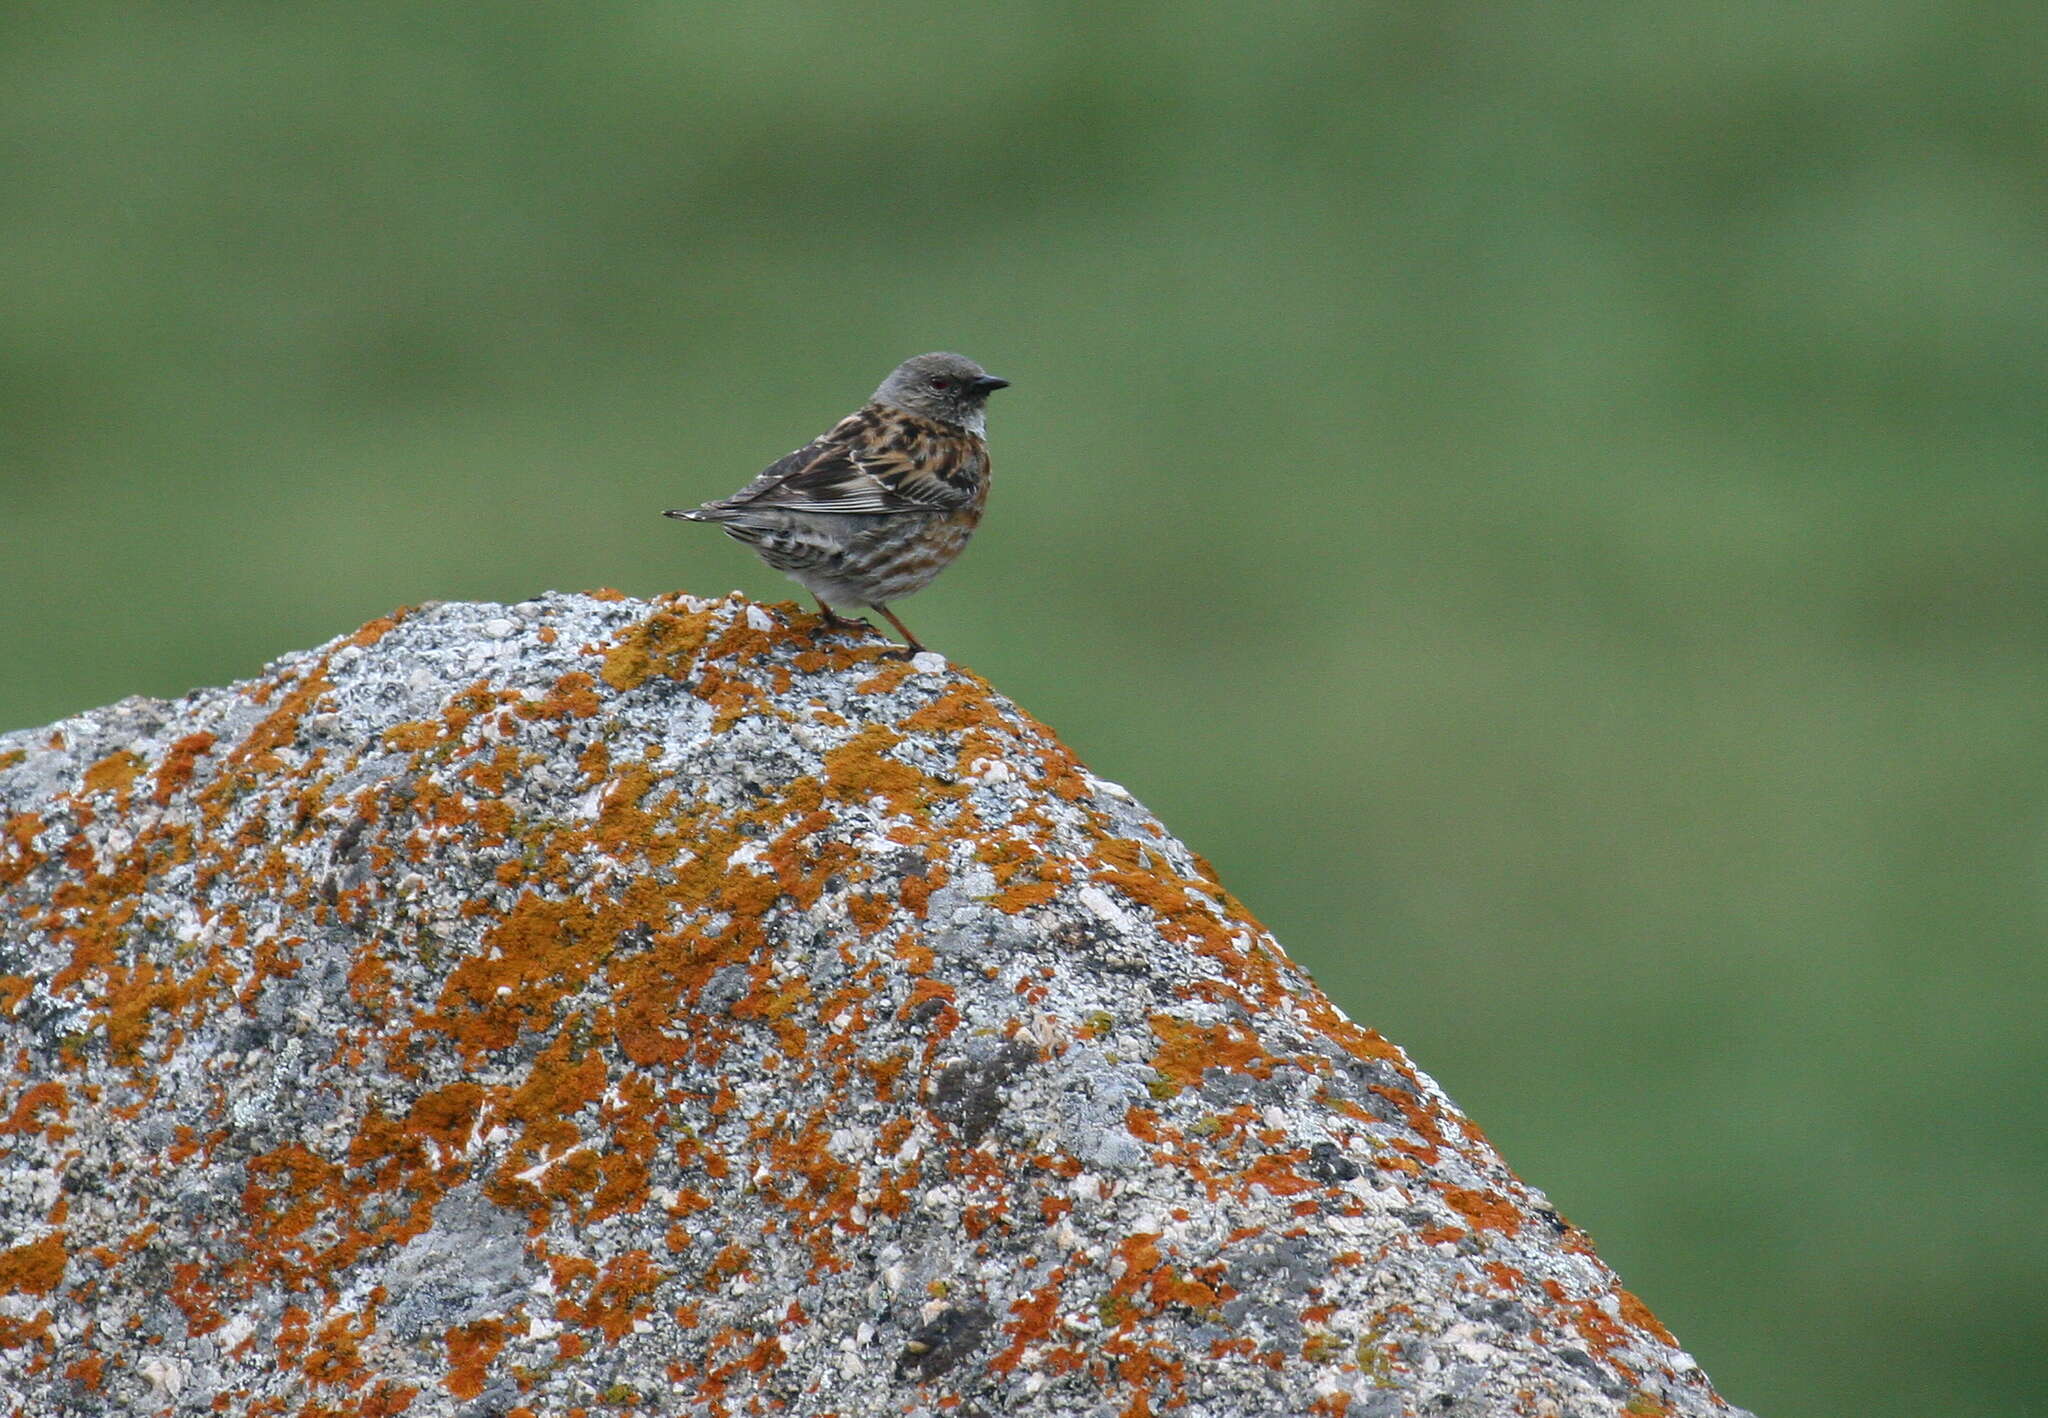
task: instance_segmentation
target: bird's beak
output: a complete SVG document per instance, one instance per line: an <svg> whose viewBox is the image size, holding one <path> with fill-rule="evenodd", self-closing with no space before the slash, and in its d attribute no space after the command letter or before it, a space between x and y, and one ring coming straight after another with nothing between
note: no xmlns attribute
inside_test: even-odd
<svg viewBox="0 0 2048 1418"><path fill-rule="evenodd" d="M972 386L977 392L985 394L1009 386L1011 382L1001 377L990 375L983 375L972 381Z"/></svg>

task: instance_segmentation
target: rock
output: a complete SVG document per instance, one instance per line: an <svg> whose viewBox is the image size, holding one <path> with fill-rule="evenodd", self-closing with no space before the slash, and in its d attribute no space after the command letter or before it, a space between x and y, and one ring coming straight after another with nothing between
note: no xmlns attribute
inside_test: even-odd
<svg viewBox="0 0 2048 1418"><path fill-rule="evenodd" d="M598 595L402 612L230 688L118 705L0 741L0 1396L14 1414L1146 1414L1729 1414L1703 1372L1400 1049L1343 1016L1183 844L984 682L932 655L890 660L877 639L828 636L796 607Z"/></svg>

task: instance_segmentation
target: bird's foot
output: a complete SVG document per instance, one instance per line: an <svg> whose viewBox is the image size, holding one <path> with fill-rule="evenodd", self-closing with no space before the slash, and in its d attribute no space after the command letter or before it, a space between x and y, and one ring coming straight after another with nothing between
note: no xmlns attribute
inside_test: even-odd
<svg viewBox="0 0 2048 1418"><path fill-rule="evenodd" d="M817 634L836 632L850 636L856 636L862 632L872 635L876 628L865 618L850 618L839 614L827 607L822 609L821 622Z"/></svg>

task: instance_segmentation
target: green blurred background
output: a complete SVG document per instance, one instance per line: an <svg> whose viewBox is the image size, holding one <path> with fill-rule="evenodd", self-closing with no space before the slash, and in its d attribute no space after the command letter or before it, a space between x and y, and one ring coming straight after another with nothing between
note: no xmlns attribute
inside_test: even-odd
<svg viewBox="0 0 2048 1418"><path fill-rule="evenodd" d="M955 347L1016 381L993 408L998 489L979 541L905 616L927 641L987 674L1190 839L1353 1013L1409 1047L1693 1349L1730 1399L1774 1417L2041 1411L2048 1209L2048 909L2048 500L2043 385L2048 325L2048 11L1925 3L883 5L66 3L8 5L0 101L0 727L232 679L406 602L592 588L796 594L725 539L654 515L727 490L852 406L904 355Z"/></svg>

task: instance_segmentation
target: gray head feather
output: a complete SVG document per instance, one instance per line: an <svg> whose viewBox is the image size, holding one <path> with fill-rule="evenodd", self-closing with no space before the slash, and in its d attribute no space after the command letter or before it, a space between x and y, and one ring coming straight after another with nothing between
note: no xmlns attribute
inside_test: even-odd
<svg viewBox="0 0 2048 1418"><path fill-rule="evenodd" d="M995 389L1005 387L1009 381L989 375L977 362L955 353L936 352L913 357L897 367L875 392L873 401L967 429L978 434L985 431L985 406L988 395Z"/></svg>

